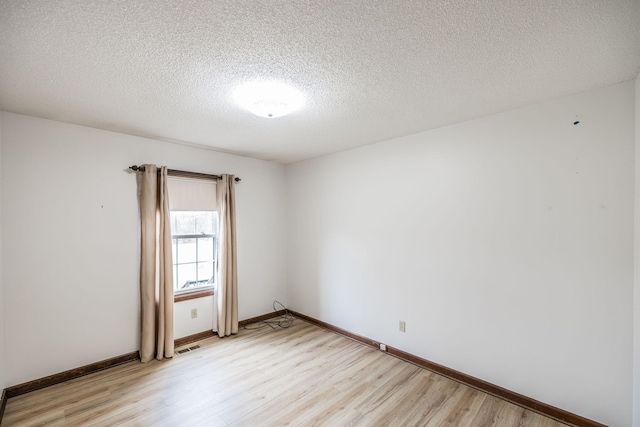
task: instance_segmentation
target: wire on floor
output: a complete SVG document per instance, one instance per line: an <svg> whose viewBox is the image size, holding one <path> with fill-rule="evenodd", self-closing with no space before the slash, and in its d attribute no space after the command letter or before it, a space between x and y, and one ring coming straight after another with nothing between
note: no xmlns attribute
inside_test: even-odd
<svg viewBox="0 0 640 427"><path fill-rule="evenodd" d="M274 312L279 313L283 311L285 313L277 317L266 320L249 325L244 326L244 329L249 330L256 330L261 329L265 327L270 327L273 329L282 328L286 328L290 327L293 322L293 316L289 312L287 308L281 303L277 301L273 301L273 308ZM282 308L281 310L276 309L276 304Z"/></svg>

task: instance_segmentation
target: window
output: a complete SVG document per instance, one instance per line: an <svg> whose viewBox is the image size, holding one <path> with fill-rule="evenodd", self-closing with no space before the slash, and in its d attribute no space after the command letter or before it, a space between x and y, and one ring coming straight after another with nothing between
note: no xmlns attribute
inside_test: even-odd
<svg viewBox="0 0 640 427"><path fill-rule="evenodd" d="M176 302L187 299L196 298L212 294L215 280L217 214L216 209L216 181L210 181L173 177L168 177L168 184L171 224L174 293Z"/></svg>
<svg viewBox="0 0 640 427"><path fill-rule="evenodd" d="M193 290L200 287L213 286L215 279L215 258L216 236L215 232L216 216L215 211L171 211L173 274L174 292Z"/></svg>

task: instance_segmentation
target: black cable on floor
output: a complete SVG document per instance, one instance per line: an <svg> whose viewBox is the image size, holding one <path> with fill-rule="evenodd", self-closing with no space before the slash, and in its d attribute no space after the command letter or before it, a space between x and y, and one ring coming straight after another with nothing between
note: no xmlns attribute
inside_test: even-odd
<svg viewBox="0 0 640 427"><path fill-rule="evenodd" d="M288 310L283 304L278 301L274 300L273 305L273 310L277 313L284 310L285 313L279 317L266 320L253 324L254 325L261 325L256 327L248 327L248 325L244 326L244 329L251 330L256 330L261 329L268 326L273 329L282 328L286 328L290 327L293 322L293 317ZM276 304L283 308L281 310L276 309Z"/></svg>

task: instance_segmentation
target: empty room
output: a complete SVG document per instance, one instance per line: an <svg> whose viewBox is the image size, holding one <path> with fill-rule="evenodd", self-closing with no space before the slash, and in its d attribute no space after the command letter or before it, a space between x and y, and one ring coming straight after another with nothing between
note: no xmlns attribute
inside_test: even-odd
<svg viewBox="0 0 640 427"><path fill-rule="evenodd" d="M597 426L640 427L640 182L640 0L405 1L67 0L0 0L0 425L5 426Z"/></svg>

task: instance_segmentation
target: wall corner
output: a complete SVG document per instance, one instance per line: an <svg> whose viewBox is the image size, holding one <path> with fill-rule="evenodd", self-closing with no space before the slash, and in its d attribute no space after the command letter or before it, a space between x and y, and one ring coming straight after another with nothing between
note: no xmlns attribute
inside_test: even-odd
<svg viewBox="0 0 640 427"><path fill-rule="evenodd" d="M5 368L4 351L4 292L2 270L3 272L2 263L2 185L2 134L3 112L0 110L0 391L6 387L5 373L4 366Z"/></svg>
<svg viewBox="0 0 640 427"><path fill-rule="evenodd" d="M633 390L632 395L633 427L640 427L640 166L640 74L635 79L635 181L634 226L634 292L633 349Z"/></svg>

